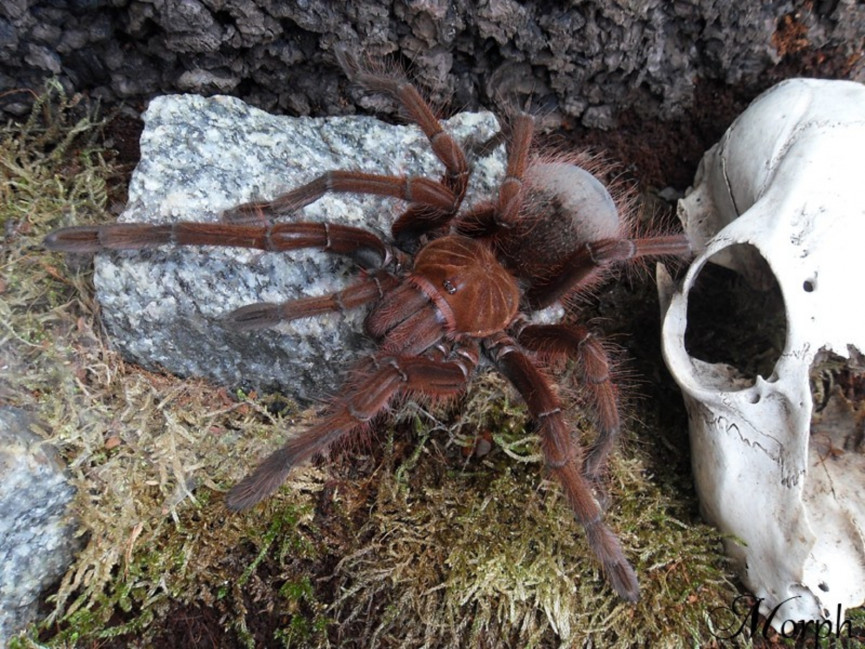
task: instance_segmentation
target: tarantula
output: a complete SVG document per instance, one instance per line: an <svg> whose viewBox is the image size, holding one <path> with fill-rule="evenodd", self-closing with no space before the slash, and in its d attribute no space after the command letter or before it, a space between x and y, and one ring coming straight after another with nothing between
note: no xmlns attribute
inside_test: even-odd
<svg viewBox="0 0 865 649"><path fill-rule="evenodd" d="M44 241L47 249L80 253L174 245L238 246L278 252L311 247L350 258L359 268L360 279L339 292L277 304L257 303L229 313L226 321L237 330L269 327L281 321L367 306L365 330L379 344L376 352L349 371L344 387L314 425L290 440L229 491L226 501L229 510L247 510L277 490L293 468L334 443L363 431L398 397L413 395L434 400L453 398L464 390L483 354L521 393L538 428L547 468L558 480L610 583L622 598L636 602L640 592L635 572L625 557L618 538L603 521L602 508L593 494L620 427L616 389L609 375L609 361L603 345L584 326L573 324L532 324L528 315L592 287L612 265L651 255L688 255L687 239L679 235L635 238L603 185L594 176L562 157L546 159L533 154L533 118L522 113L511 120L506 173L496 196L469 209L462 209L471 170L465 152L442 126L418 90L400 76L368 70L342 53L338 59L350 77L365 89L391 96L422 130L445 173L437 179L334 170L270 201L243 204L225 212L220 223L179 222L161 225L129 223L64 228L50 233ZM391 196L409 204L392 225L392 242L361 228L329 223L279 221L330 192ZM543 367L569 357L576 360L597 419L597 440L584 454L565 417L560 399Z"/></svg>

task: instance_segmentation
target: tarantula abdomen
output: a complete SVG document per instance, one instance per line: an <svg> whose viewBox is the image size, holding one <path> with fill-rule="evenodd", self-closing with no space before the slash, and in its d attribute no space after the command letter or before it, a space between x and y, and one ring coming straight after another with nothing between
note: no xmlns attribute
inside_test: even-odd
<svg viewBox="0 0 865 649"><path fill-rule="evenodd" d="M527 170L525 178L527 189L523 202L524 220L528 223L534 221L543 222L548 232L555 224L566 229L560 236L562 247L558 252L566 254L573 251L574 241L589 242L622 236L627 216L621 213L607 186L583 165L594 162L577 157L574 161L564 160L534 163ZM551 240L543 239L545 253L549 256L554 253L550 249ZM523 247L531 249L533 241Z"/></svg>
<svg viewBox="0 0 865 649"><path fill-rule="evenodd" d="M529 166L525 172L521 215L512 228L499 242L503 258L517 276L528 278L533 285L542 284L549 279L560 275L581 244L622 238L630 235L629 214L620 210L606 186L586 168L598 167L596 160L584 155L576 155L569 158L563 156L546 161L538 161Z"/></svg>

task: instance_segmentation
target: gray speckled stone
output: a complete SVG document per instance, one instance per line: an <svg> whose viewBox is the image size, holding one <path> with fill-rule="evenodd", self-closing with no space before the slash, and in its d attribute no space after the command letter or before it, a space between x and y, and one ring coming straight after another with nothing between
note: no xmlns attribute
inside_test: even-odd
<svg viewBox="0 0 865 649"><path fill-rule="evenodd" d="M179 375L205 377L221 385L261 389L279 389L303 401L325 397L337 387L343 371L359 353L372 347L362 334L365 308L344 315L337 313L281 324L276 329L239 333L222 327L219 317L243 305L263 301L279 301L337 291L356 276L351 262L313 250L278 254L250 250L164 247L157 250L110 253L97 255L95 281L105 323L117 348L128 358L151 369L159 367ZM141 138L141 160L130 185L128 206L119 219L124 222L213 221L227 207L254 199L268 199L308 181L324 171L337 168L439 177L443 171L419 129L414 125L392 126L370 117L322 118L289 118L272 116L229 97L188 96L164 96L152 101L144 116L145 128ZM343 194L325 197L304 209L300 219L365 226L389 237L390 226L404 204L396 200ZM498 131L498 121L489 113L463 113L445 125L461 143L471 136L483 140ZM494 192L504 171L504 152L501 146L494 155L476 162L468 205L477 191Z"/></svg>
<svg viewBox="0 0 865 649"><path fill-rule="evenodd" d="M32 420L26 412L12 408L0 408L0 529L0 647L4 647L11 636L35 619L42 591L61 577L71 562L77 546L72 534L76 526L67 507L74 496L74 488L67 482L62 464L53 448L31 430Z"/></svg>

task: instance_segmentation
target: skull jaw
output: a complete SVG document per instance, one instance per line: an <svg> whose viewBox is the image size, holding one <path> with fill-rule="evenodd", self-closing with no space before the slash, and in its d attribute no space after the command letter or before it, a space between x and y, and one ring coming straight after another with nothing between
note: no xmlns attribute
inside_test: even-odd
<svg viewBox="0 0 865 649"><path fill-rule="evenodd" d="M700 401L686 396L686 404L691 420L692 464L703 516L728 536L724 541L727 554L734 562L744 584L760 602L760 613L767 617L777 608L773 624L780 625L786 620L842 620L847 607L860 605L865 599L865 541L860 521L865 521L865 508L858 497L861 492L860 478L865 474L865 463L861 455L848 458L844 467L837 467L834 458L828 461L812 446L807 449L805 470L797 475L789 473L785 462L791 458L784 448L776 458L763 444L768 441L759 431L747 429L709 411Z"/></svg>

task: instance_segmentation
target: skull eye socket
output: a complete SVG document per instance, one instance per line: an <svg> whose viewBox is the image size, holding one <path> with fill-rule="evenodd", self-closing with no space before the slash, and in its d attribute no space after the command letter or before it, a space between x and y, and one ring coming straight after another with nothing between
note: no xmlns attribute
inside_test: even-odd
<svg viewBox="0 0 865 649"><path fill-rule="evenodd" d="M749 244L735 244L712 256L701 269L688 295L688 309L685 348L692 357L710 363L724 363L733 367L753 385L758 375L769 378L785 346L787 327L783 295L768 264L756 248ZM716 263L732 260L747 260L749 277L756 278L759 289L739 273Z"/></svg>

